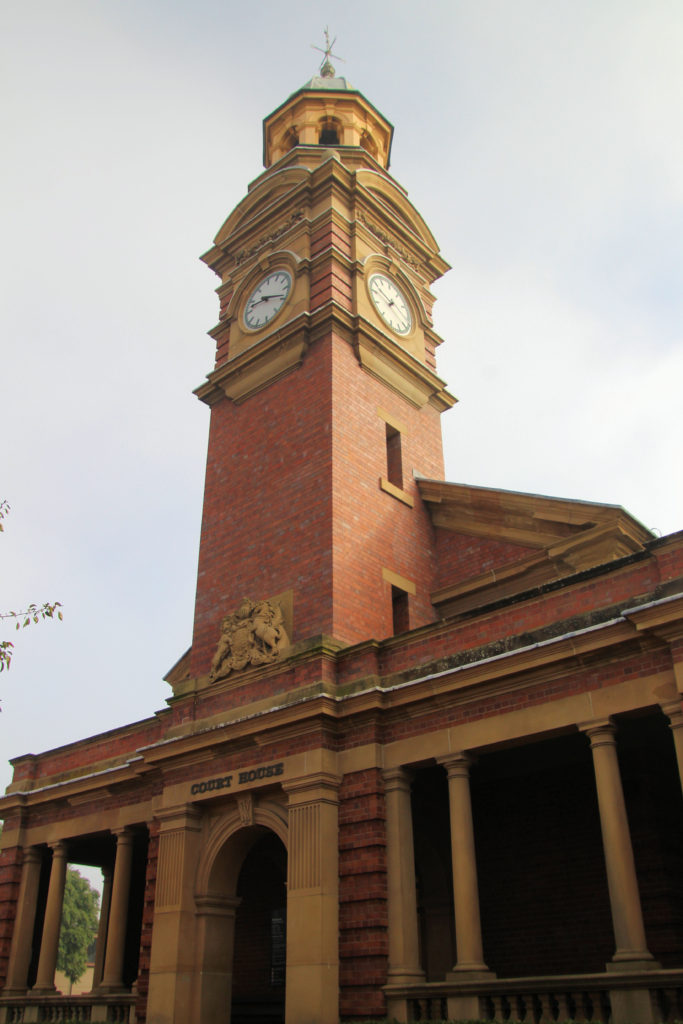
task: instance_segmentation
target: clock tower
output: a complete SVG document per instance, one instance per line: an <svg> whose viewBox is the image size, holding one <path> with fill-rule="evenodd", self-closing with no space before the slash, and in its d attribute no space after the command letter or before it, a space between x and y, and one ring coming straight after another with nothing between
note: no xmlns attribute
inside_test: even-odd
<svg viewBox="0 0 683 1024"><path fill-rule="evenodd" d="M243 598L279 603L290 642L297 644L323 636L334 649L428 624L436 619L430 596L435 583L433 528L416 479L443 477L440 414L455 402L435 372L435 349L441 340L433 329L431 283L449 269L427 225L389 171L393 126L364 96L335 73L327 58L320 73L265 118L263 128L263 171L221 227L204 260L219 278L220 320L210 332L216 343L216 364L195 394L212 408L190 673L196 678L209 671L224 616L238 608Z"/></svg>

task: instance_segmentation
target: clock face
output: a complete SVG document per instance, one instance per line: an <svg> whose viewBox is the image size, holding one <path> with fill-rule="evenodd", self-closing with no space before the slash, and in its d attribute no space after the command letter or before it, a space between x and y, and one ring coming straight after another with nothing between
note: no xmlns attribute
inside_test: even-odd
<svg viewBox="0 0 683 1024"><path fill-rule="evenodd" d="M292 278L288 271L280 269L271 273L260 282L251 293L246 303L243 316L246 327L252 330L260 328L268 324L279 312L285 303L291 290L292 284Z"/></svg>
<svg viewBox="0 0 683 1024"><path fill-rule="evenodd" d="M412 317L409 304L404 294L392 279L383 274L375 273L369 279L368 286L371 298L378 312L387 325L396 333L403 336L409 334L412 329Z"/></svg>

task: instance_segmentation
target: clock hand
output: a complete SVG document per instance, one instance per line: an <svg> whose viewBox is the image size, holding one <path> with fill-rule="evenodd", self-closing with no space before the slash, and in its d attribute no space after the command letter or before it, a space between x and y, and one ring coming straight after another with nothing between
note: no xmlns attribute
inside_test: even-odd
<svg viewBox="0 0 683 1024"><path fill-rule="evenodd" d="M384 292L378 288L379 293L382 297L389 305L395 305L395 300L391 298Z"/></svg>
<svg viewBox="0 0 683 1024"><path fill-rule="evenodd" d="M269 301L273 299L277 299L284 298L284 295L266 295L260 297L252 302L249 306L249 308L254 308L257 304Z"/></svg>

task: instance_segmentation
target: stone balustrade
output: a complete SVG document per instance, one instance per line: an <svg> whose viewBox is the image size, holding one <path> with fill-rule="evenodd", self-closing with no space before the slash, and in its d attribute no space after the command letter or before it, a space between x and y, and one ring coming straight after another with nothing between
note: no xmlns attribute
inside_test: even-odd
<svg viewBox="0 0 683 1024"><path fill-rule="evenodd" d="M0 998L0 1024L42 1024L46 1022L57 1024L76 1022L108 1022L108 1024L132 1024L135 1018L135 994L119 993L114 997L90 994L75 996L64 996L56 994L44 995L29 994L25 996Z"/></svg>
<svg viewBox="0 0 683 1024"><path fill-rule="evenodd" d="M403 1021L439 1021L476 1020L509 1024L561 1024L572 1021L582 1024L610 1024L612 998L617 992L646 989L650 995L653 1020L659 1024L670 1024L683 1019L683 970L649 970L644 972L605 973L501 979L491 978L387 986L388 1017Z"/></svg>

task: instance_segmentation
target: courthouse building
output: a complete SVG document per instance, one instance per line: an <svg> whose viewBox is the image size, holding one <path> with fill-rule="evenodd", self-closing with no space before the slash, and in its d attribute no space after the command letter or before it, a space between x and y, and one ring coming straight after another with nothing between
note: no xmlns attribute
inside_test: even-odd
<svg viewBox="0 0 683 1024"><path fill-rule="evenodd" d="M49 752L14 758L14 778L0 804L5 823L0 878L0 1021L135 1021L150 1024L327 1024L356 1019L641 1022L681 1019L683 982L683 534L657 538L620 507L444 482L440 418L455 402L437 372L431 286L448 268L432 232L388 170L393 130L386 118L326 62L318 75L264 119L264 166L202 257L220 281L215 365L196 392L211 418L192 646L170 671L168 705L151 718ZM73 997L57 994L53 978L67 865L100 866L104 889L92 993Z"/></svg>

